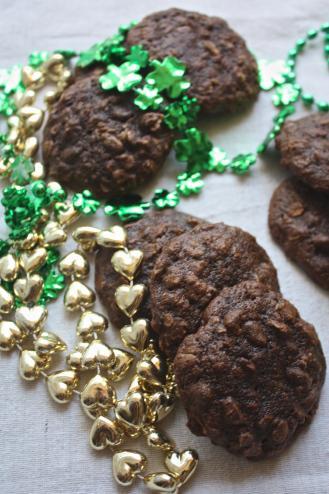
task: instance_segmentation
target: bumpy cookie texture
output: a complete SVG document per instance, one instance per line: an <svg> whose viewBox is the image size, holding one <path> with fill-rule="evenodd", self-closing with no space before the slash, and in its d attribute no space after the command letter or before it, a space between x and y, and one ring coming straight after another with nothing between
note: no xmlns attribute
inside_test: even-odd
<svg viewBox="0 0 329 494"><path fill-rule="evenodd" d="M169 357L173 357L179 345L187 335L195 332L199 327L203 312L211 300L226 286L232 286L244 280L257 280L276 290L278 286L276 271L265 251L257 243L254 237L238 228L220 224L201 226L169 242L163 249L162 254L158 257L151 275L152 327L159 336L160 349Z"/></svg>
<svg viewBox="0 0 329 494"><path fill-rule="evenodd" d="M44 132L43 153L49 177L76 191L90 189L98 198L117 198L150 180L163 164L172 144L172 134L163 123L163 115L155 112L142 112L134 105L130 94L121 94L114 91L103 91L99 85L98 78L101 73L100 68L79 76L73 84L65 90L58 102L53 106Z"/></svg>
<svg viewBox="0 0 329 494"><path fill-rule="evenodd" d="M294 261L317 283L324 288L329 290L329 194L320 193L313 190L295 178L291 178L284 181L275 191L272 197L269 210L269 225L273 237L289 257Z"/></svg>
<svg viewBox="0 0 329 494"><path fill-rule="evenodd" d="M289 444L303 425L309 422L317 409L321 388L324 381L326 365L321 346L313 326L301 319L297 310L279 294L256 282L244 282L233 287L224 289L207 308L202 325L196 334L188 336L179 348L174 365L179 392L188 416L188 424L193 433L208 437L212 442L223 446L233 453L252 459L260 459L278 454Z"/></svg>
<svg viewBox="0 0 329 494"><path fill-rule="evenodd" d="M192 84L188 94L197 98L204 113L227 113L233 111L255 99L259 91L257 63L249 51L244 41L237 33L233 31L223 19L173 8L168 10L152 14L146 17L128 32L126 45L142 44L149 52L152 59L162 59L168 56L175 56L187 66L187 76Z"/></svg>
<svg viewBox="0 0 329 494"><path fill-rule="evenodd" d="M171 210L166 210L159 212L153 211L144 216L141 220L130 224L126 226L128 234L128 249L140 249L143 253L143 261L139 273L135 278L136 283L142 283L149 287L150 275L156 260L160 254L164 245L170 240L201 224L205 224L205 221L177 211ZM123 313L118 309L114 299L114 294L117 287L127 281L121 275L114 271L110 261L111 255L111 250L102 247L97 253L95 267L95 284L97 292L102 302L107 309L112 323L119 328L128 321ZM139 317L145 317L151 320L151 304L148 292L147 293L138 313Z"/></svg>
<svg viewBox="0 0 329 494"><path fill-rule="evenodd" d="M313 188L320 191L329 192L329 114L316 113L295 121L289 121L285 123L281 132L276 140L276 144L281 153L281 164L285 167L289 168L296 176Z"/></svg>

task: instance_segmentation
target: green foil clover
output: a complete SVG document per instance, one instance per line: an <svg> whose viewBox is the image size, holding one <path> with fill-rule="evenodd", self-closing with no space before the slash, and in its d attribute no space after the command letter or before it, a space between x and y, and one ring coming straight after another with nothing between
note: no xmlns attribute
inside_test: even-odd
<svg viewBox="0 0 329 494"><path fill-rule="evenodd" d="M179 196L176 190L171 192L166 189L156 189L153 197L152 200L153 205L158 209L171 208L175 208L178 204L180 201Z"/></svg>
<svg viewBox="0 0 329 494"><path fill-rule="evenodd" d="M115 201L111 203L107 203L104 208L104 213L109 216L118 216L119 219L124 222L129 221L134 221L142 218L145 213L150 207L150 203L145 201L141 201L140 196L136 195L132 195L122 199L120 204Z"/></svg>
<svg viewBox="0 0 329 494"><path fill-rule="evenodd" d="M170 56L161 61L157 60L152 60L150 64L154 70L146 76L146 82L150 85L155 86L159 92L166 91L170 98L177 98L190 87L190 83L184 77L186 68L184 64L174 57Z"/></svg>
<svg viewBox="0 0 329 494"><path fill-rule="evenodd" d="M177 183L176 188L179 193L184 196L189 196L192 194L197 194L201 191L204 186L204 182L202 179L201 173L197 172L192 174L186 173L180 174L177 178Z"/></svg>
<svg viewBox="0 0 329 494"><path fill-rule="evenodd" d="M10 181L18 185L25 185L29 183L31 179L31 175L34 170L34 166L32 160L22 155L17 155L13 161L10 168L11 171L10 176Z"/></svg>
<svg viewBox="0 0 329 494"><path fill-rule="evenodd" d="M289 105L298 101L301 92L301 88L298 84L290 83L285 83L278 87L277 88L275 93L272 98L273 104L278 107L285 106Z"/></svg>
<svg viewBox="0 0 329 494"><path fill-rule="evenodd" d="M122 44L125 39L125 33L120 32L115 35L101 42L99 42L91 46L88 50L81 52L77 64L79 67L84 68L89 66L95 63L101 63L108 64L116 57L120 59L125 55L126 51Z"/></svg>
<svg viewBox="0 0 329 494"><path fill-rule="evenodd" d="M40 66L46 61L47 61L50 55L51 54L47 51L35 51L30 54L28 58L28 65L29 65L34 68L38 68Z"/></svg>
<svg viewBox="0 0 329 494"><path fill-rule="evenodd" d="M93 214L97 211L100 206L100 202L93 197L92 193L88 190L85 190L80 193L73 194L72 202L74 209L83 214L88 216Z"/></svg>
<svg viewBox="0 0 329 494"><path fill-rule="evenodd" d="M182 130L192 125L195 121L200 108L196 98L189 98L186 94L178 101L173 102L166 106L164 114L164 121L167 126L171 129L175 129Z"/></svg>
<svg viewBox="0 0 329 494"><path fill-rule="evenodd" d="M230 160L228 159L227 154L221 147L214 146L211 150L209 154L209 159L207 163L205 165L205 169L208 171L214 171L218 173L223 173L226 171L230 164Z"/></svg>
<svg viewBox="0 0 329 494"><path fill-rule="evenodd" d="M100 84L103 90L110 90L116 88L120 92L124 92L128 91L141 82L142 76L138 72L140 67L136 64L129 62L125 62L119 66L117 66L112 64L107 67L108 71L106 74L102 75L99 79Z"/></svg>
<svg viewBox="0 0 329 494"><path fill-rule="evenodd" d="M1 257L5 255L9 252L10 246L10 245L7 241L0 239L0 257Z"/></svg>
<svg viewBox="0 0 329 494"><path fill-rule="evenodd" d="M25 89L22 82L22 76L21 65L14 65L9 69L5 69L0 71L0 89L2 89L4 93L8 95L17 92L18 89L24 90Z"/></svg>
<svg viewBox="0 0 329 494"><path fill-rule="evenodd" d="M174 147L176 154L177 161L188 162L189 170L194 172L207 169L211 151L213 147L211 142L206 134L194 127L186 130L184 134L184 138L174 141Z"/></svg>
<svg viewBox="0 0 329 494"><path fill-rule="evenodd" d="M137 65L141 68L143 68L147 66L149 59L149 55L147 50L143 49L143 45L134 45L130 48L130 52L128 56L127 54L126 60Z"/></svg>
<svg viewBox="0 0 329 494"><path fill-rule="evenodd" d="M272 62L263 59L258 61L259 79L259 83L262 90L267 91L271 90L274 86L283 84L285 82L291 71L284 60L279 60Z"/></svg>
<svg viewBox="0 0 329 494"><path fill-rule="evenodd" d="M230 167L233 172L234 173L238 175L243 175L247 173L249 171L250 167L256 163L256 157L253 153L249 153L247 154L240 154L233 158L230 164Z"/></svg>
<svg viewBox="0 0 329 494"><path fill-rule="evenodd" d="M46 305L50 301L57 299L60 294L65 287L65 277L55 269L50 266L46 266L46 270L40 273L44 279L44 284L42 293L39 302L42 305Z"/></svg>
<svg viewBox="0 0 329 494"><path fill-rule="evenodd" d="M0 92L0 115L2 115L5 117L9 117L15 113L16 111L16 106L11 96L2 92Z"/></svg>
<svg viewBox="0 0 329 494"><path fill-rule="evenodd" d="M147 85L146 84L143 88L139 88L135 90L137 96L134 100L134 104L142 110L146 110L150 108L153 109L159 109L163 101L163 97L158 92L157 88Z"/></svg>

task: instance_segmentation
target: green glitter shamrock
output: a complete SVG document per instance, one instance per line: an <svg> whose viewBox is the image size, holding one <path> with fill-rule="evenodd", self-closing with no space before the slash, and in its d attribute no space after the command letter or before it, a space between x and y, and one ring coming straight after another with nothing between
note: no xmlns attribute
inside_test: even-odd
<svg viewBox="0 0 329 494"><path fill-rule="evenodd" d="M176 188L179 193L185 196L188 196L192 194L198 194L202 189L204 185L204 180L203 182L201 173L197 172L193 174L183 173L177 177L177 183Z"/></svg>
<svg viewBox="0 0 329 494"><path fill-rule="evenodd" d="M142 68L146 67L148 63L149 57L148 51L144 50L142 45L133 45L130 49L130 53L126 58L126 60L137 65Z"/></svg>
<svg viewBox="0 0 329 494"><path fill-rule="evenodd" d="M47 265L47 269L40 274L44 277L44 282L43 291L39 301L40 304L43 305L47 304L49 301L57 299L62 290L65 288L65 277L55 269L49 268Z"/></svg>
<svg viewBox="0 0 329 494"><path fill-rule="evenodd" d="M0 115L2 115L5 117L9 117L14 114L16 110L16 106L13 99L12 100L11 96L4 93L0 92Z"/></svg>
<svg viewBox="0 0 329 494"><path fill-rule="evenodd" d="M204 168L208 171L214 171L218 173L222 173L225 172L228 167L230 163L230 161L227 156L227 153L220 147L214 146L210 152L209 155L209 159Z"/></svg>
<svg viewBox="0 0 329 494"><path fill-rule="evenodd" d="M0 70L0 87L4 93L8 95L15 92L19 89L24 89L22 82L22 76L21 65L14 65L10 69Z"/></svg>
<svg viewBox="0 0 329 494"><path fill-rule="evenodd" d="M128 62L125 62L119 66L117 66L112 64L107 67L108 71L106 74L102 75L99 79L102 89L106 90L110 90L116 87L119 92L124 92L128 91L141 82L142 76L138 74L139 66L136 64Z"/></svg>
<svg viewBox="0 0 329 494"><path fill-rule="evenodd" d="M169 128L181 130L193 124L195 120L200 109L196 98L189 98L186 94L178 101L176 101L166 106L164 116L164 121Z"/></svg>
<svg viewBox="0 0 329 494"><path fill-rule="evenodd" d="M278 107L279 106L286 106L296 102L299 98L301 90L300 85L291 83L287 83L282 85L277 88L275 93L272 98L273 104Z"/></svg>
<svg viewBox="0 0 329 494"><path fill-rule="evenodd" d="M77 64L79 67L84 68L92 64L97 63L103 63L107 64L111 62L114 56L120 58L124 56L126 51L122 44L125 38L125 34L120 32L115 35L101 42L95 43L92 47L85 51L81 53Z"/></svg>
<svg viewBox="0 0 329 494"><path fill-rule="evenodd" d="M28 59L28 63L31 67L36 68L37 68L45 62L49 58L50 54L48 51L35 51L30 54Z"/></svg>
<svg viewBox="0 0 329 494"><path fill-rule="evenodd" d="M176 154L177 161L187 162L189 166L190 171L197 171L206 169L208 162L209 162L210 152L213 146L207 135L203 132L193 127L194 128L187 129L184 134L184 138L174 141L174 147Z"/></svg>
<svg viewBox="0 0 329 494"><path fill-rule="evenodd" d="M186 69L185 65L174 57L170 56L161 61L157 60L153 60L150 65L155 69L146 76L146 82L151 85L156 87L160 92L166 90L170 98L176 98L179 96L190 87L190 83L183 77Z"/></svg>
<svg viewBox="0 0 329 494"><path fill-rule="evenodd" d="M262 59L258 61L259 78L259 82L261 89L267 91L271 90L274 86L283 84L286 80L291 71L284 60L279 60L272 62L267 61Z"/></svg>
<svg viewBox="0 0 329 494"><path fill-rule="evenodd" d="M81 213L85 215L91 215L95 213L100 206L100 202L93 197L92 193L88 190L85 190L81 193L77 193L73 195L72 202L74 209Z"/></svg>
<svg viewBox="0 0 329 494"><path fill-rule="evenodd" d="M248 172L249 168L253 165L254 165L256 161L256 157L253 153L250 153L246 154L240 154L233 158L230 164L230 168L235 174L242 175Z"/></svg>
<svg viewBox="0 0 329 494"><path fill-rule="evenodd" d="M160 209L169 208L175 208L178 204L180 200L177 191L173 191L171 192L165 189L156 189L154 193L154 195L152 199L152 202L156 208Z"/></svg>
<svg viewBox="0 0 329 494"><path fill-rule="evenodd" d="M142 88L135 89L138 95L134 100L135 105L139 107L141 110L145 110L149 108L158 109L163 101L163 97L159 94L157 88L147 85Z"/></svg>
<svg viewBox="0 0 329 494"><path fill-rule="evenodd" d="M32 160L22 155L17 155L13 162L12 161L11 168L10 181L19 185L25 185L29 183L31 178L31 175L34 170L34 166Z"/></svg>
<svg viewBox="0 0 329 494"><path fill-rule="evenodd" d="M10 248L10 244L7 241L0 239L0 257L1 257L7 254Z"/></svg>
<svg viewBox="0 0 329 494"><path fill-rule="evenodd" d="M120 220L124 222L129 221L134 221L140 219L150 207L150 203L145 201L141 200L140 196L133 194L132 195L125 197L121 199L120 203L114 201L111 203L107 203L104 208L104 213L109 216L118 216Z"/></svg>

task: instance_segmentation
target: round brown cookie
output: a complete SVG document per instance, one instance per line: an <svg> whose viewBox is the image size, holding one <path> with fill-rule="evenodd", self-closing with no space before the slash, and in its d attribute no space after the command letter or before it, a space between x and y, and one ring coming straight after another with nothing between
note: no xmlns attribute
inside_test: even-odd
<svg viewBox="0 0 329 494"><path fill-rule="evenodd" d="M49 177L74 190L90 189L98 198L117 198L150 180L163 164L171 148L173 135L163 123L163 117L160 113L140 111L133 103L131 94L104 91L100 88L98 80L101 70L97 69L83 76L79 76L74 83L65 90L58 102L54 104L44 131L43 154Z"/></svg>
<svg viewBox="0 0 329 494"><path fill-rule="evenodd" d="M159 335L159 342L161 350L169 357L173 357L179 345L187 335L195 332L199 327L203 312L211 300L226 286L232 286L244 280L257 280L274 289L279 289L276 271L264 249L258 245L254 237L248 233L238 228L220 224L202 226L175 239L168 243L156 261L151 277L152 327Z"/></svg>
<svg viewBox="0 0 329 494"><path fill-rule="evenodd" d="M281 153L281 164L289 169L303 181L315 189L320 191L329 192L329 114L321 113L316 113L295 121L287 121L276 139L276 144Z"/></svg>
<svg viewBox="0 0 329 494"><path fill-rule="evenodd" d="M152 59L162 59L168 56L174 56L183 62L187 68L187 76L191 83L191 87L187 94L197 98L204 113L226 113L234 111L239 107L254 100L259 92L258 73L257 63L247 48L245 42L237 33L233 31L223 19L204 15L175 8L164 11L157 12L146 17L129 31L126 42L128 46L139 44L143 45L149 52Z"/></svg>
<svg viewBox="0 0 329 494"><path fill-rule="evenodd" d="M202 325L196 334L188 336L181 345L175 358L174 367L179 393L188 415L188 425L193 433L208 437L215 444L222 445L231 452L252 459L259 459L277 454L288 445L302 426L311 420L317 408L321 389L324 381L326 364L320 343L313 326L301 319L297 310L278 293L257 282L245 282L230 288L226 288L210 304L205 313Z"/></svg>
<svg viewBox="0 0 329 494"><path fill-rule="evenodd" d="M291 178L282 182L280 186L275 190L270 203L269 214L269 224L272 235L287 255L294 261L317 283L325 289L329 289L329 195L315 191L296 179Z"/></svg>
<svg viewBox="0 0 329 494"><path fill-rule="evenodd" d="M162 211L153 211L147 214L140 220L126 226L128 234L128 249L140 249L143 253L143 261L139 273L135 279L136 283L142 283L149 287L149 283L150 275L156 260L161 252L164 245L173 238L206 222L192 216L176 211L170 209ZM107 309L112 323L116 326L119 327L128 322L127 319L117 306L114 299L114 294L117 287L126 282L125 278L116 272L113 268L110 261L111 253L109 249L101 248L97 253L95 265L95 282L96 290L102 302ZM147 293L138 313L140 317L145 317L150 320L151 318L151 302Z"/></svg>

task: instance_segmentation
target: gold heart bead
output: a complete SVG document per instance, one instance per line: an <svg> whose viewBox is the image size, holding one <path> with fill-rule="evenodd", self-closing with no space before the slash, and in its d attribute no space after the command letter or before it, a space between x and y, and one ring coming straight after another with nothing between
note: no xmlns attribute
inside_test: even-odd
<svg viewBox="0 0 329 494"><path fill-rule="evenodd" d="M73 251L62 258L59 264L59 269L63 275L68 276L73 276L79 279L82 279L88 276L89 272L89 263L86 257L82 253L77 251Z"/></svg>
<svg viewBox="0 0 329 494"><path fill-rule="evenodd" d="M47 317L47 310L45 307L36 305L36 306L30 308L28 307L21 307L16 310L15 315L15 319L16 323L21 330L28 332L32 331L35 333L39 332Z"/></svg>
<svg viewBox="0 0 329 494"><path fill-rule="evenodd" d="M134 451L127 451L129 450L116 453L113 457L113 474L115 479L119 484L124 486L128 486L132 485L134 479L137 475L142 473L146 467L147 461L146 457L141 453Z"/></svg>
<svg viewBox="0 0 329 494"><path fill-rule="evenodd" d="M125 247L127 239L127 233L123 227L115 225L107 230L103 230L99 232L97 236L97 241L96 239L98 245L103 246L107 248L121 248Z"/></svg>
<svg viewBox="0 0 329 494"><path fill-rule="evenodd" d="M109 419L103 416L98 416L94 422L90 432L90 444L93 449L98 450L103 450L108 446L112 447L116 447L123 443L123 434L118 425L115 421Z"/></svg>
<svg viewBox="0 0 329 494"><path fill-rule="evenodd" d="M141 428L145 422L146 418L146 404L142 393L136 392L128 395L125 399L118 401L115 411L116 417L119 421L130 427L137 429Z"/></svg>
<svg viewBox="0 0 329 494"><path fill-rule="evenodd" d="M55 333L43 331L38 337L35 341L34 344L35 351L40 355L50 355L56 352L62 351L66 350L67 346Z"/></svg>
<svg viewBox="0 0 329 494"><path fill-rule="evenodd" d="M58 210L56 213L56 218L59 224L63 227L68 226L75 222L79 218L80 214L77 210L74 209L73 205L64 203L60 203L59 206Z"/></svg>
<svg viewBox="0 0 329 494"><path fill-rule="evenodd" d="M199 459L196 451L187 449L181 452L173 451L169 452L165 460L165 464L168 469L178 480L180 485L186 483L193 474L198 464Z"/></svg>
<svg viewBox="0 0 329 494"><path fill-rule="evenodd" d="M39 299L41 295L43 288L44 284L43 282L43 278L37 274L33 274L28 276L25 278L21 278L16 280L14 284L14 292L16 296L24 302L29 303L36 303Z"/></svg>
<svg viewBox="0 0 329 494"><path fill-rule="evenodd" d="M163 450L164 451L170 451L174 445L167 435L164 432L154 428L155 427L150 427L147 432L147 436L146 437L148 446Z"/></svg>
<svg viewBox="0 0 329 494"><path fill-rule="evenodd" d="M0 351L9 351L13 349L15 345L21 343L25 335L14 322L10 321L0 321Z"/></svg>
<svg viewBox="0 0 329 494"><path fill-rule="evenodd" d="M148 474L144 478L144 484L150 489L157 492L176 494L179 486L176 478L172 475L165 472L159 472L157 473Z"/></svg>
<svg viewBox="0 0 329 494"><path fill-rule="evenodd" d="M45 168L43 164L39 162L34 162L34 169L32 173L31 174L31 179L34 181L41 180L45 178Z"/></svg>
<svg viewBox="0 0 329 494"><path fill-rule="evenodd" d="M115 361L115 356L113 351L108 345L97 339L92 341L88 346L83 354L82 359L82 367L89 369L98 368L96 367L110 368Z"/></svg>
<svg viewBox="0 0 329 494"><path fill-rule="evenodd" d="M58 222L50 221L49 221L45 227L43 232L45 244L48 246L58 246L64 244L67 239L67 235L66 233Z"/></svg>
<svg viewBox="0 0 329 494"><path fill-rule="evenodd" d="M149 334L149 322L145 319L138 319L130 325L126 325L120 330L121 338L124 344L131 349L138 352L144 350L146 342L147 342Z"/></svg>
<svg viewBox="0 0 329 494"><path fill-rule="evenodd" d="M100 375L96 375L89 381L83 390L81 394L81 402L84 410L89 417L94 418L107 412L111 407L115 405L116 401L116 393L114 389L106 378Z"/></svg>
<svg viewBox="0 0 329 494"><path fill-rule="evenodd" d="M39 143L37 137L33 136L27 138L24 144L23 155L27 158L33 158L33 157L37 152L39 147Z"/></svg>
<svg viewBox="0 0 329 494"><path fill-rule="evenodd" d="M1 286L0 287L0 313L4 314L8 314L13 310L14 306L14 297L6 290Z"/></svg>
<svg viewBox="0 0 329 494"><path fill-rule="evenodd" d="M131 381L127 392L128 395L135 392L141 392L143 391L142 388L140 381L140 377L138 375L134 375L134 376Z"/></svg>
<svg viewBox="0 0 329 494"><path fill-rule="evenodd" d="M10 282L15 280L17 276L19 268L19 264L17 259L14 255L10 254L8 254L0 258L0 278L6 282Z"/></svg>
<svg viewBox="0 0 329 494"><path fill-rule="evenodd" d="M70 368L74 370L84 370L82 364L82 358L83 354L89 345L89 343L85 342L80 342L76 347L74 351L69 354L67 358L67 363Z"/></svg>
<svg viewBox="0 0 329 494"><path fill-rule="evenodd" d="M79 378L77 373L72 370L62 370L64 371L59 371L52 374L48 375L47 382L48 390L52 398L58 403L63 404L67 403L71 400L74 391L77 387L79 382Z"/></svg>
<svg viewBox="0 0 329 494"><path fill-rule="evenodd" d="M152 422L157 422L162 420L173 410L175 403L175 397L173 394L160 391L150 396L148 404L148 411L151 418Z"/></svg>
<svg viewBox="0 0 329 494"><path fill-rule="evenodd" d="M95 301L95 295L93 291L83 283L79 281L73 281L68 287L65 294L64 299L64 303L66 308L71 311L79 310L82 308L87 309L91 307Z"/></svg>
<svg viewBox="0 0 329 494"><path fill-rule="evenodd" d="M29 273L36 271L43 266L46 261L47 257L47 251L44 247L40 247L29 253L23 252L20 257L20 263L24 270Z"/></svg>
<svg viewBox="0 0 329 494"><path fill-rule="evenodd" d="M151 360L146 360L145 358L139 361L136 366L136 370L138 375L149 385L160 387L166 382L166 370L165 365L157 365L158 361L154 356Z"/></svg>
<svg viewBox="0 0 329 494"><path fill-rule="evenodd" d="M107 329L108 325L108 321L103 315L96 312L90 311L86 311L82 313L82 314L78 322L77 327L77 333L80 337L84 339L88 339L93 336L93 333L103 333Z"/></svg>
<svg viewBox="0 0 329 494"><path fill-rule="evenodd" d="M122 275L130 281L133 280L134 276L136 273L143 259L143 255L142 251L135 249L137 250L128 250L130 251L119 250L114 253L111 259L112 265L115 271Z"/></svg>
<svg viewBox="0 0 329 494"><path fill-rule="evenodd" d="M26 380L30 381L34 381L40 376L40 372L45 369L49 367L50 363L50 358L46 357L42 357L38 355L35 351L31 350L22 350L20 357L20 361L19 368L21 377Z"/></svg>
<svg viewBox="0 0 329 494"><path fill-rule="evenodd" d="M93 227L79 227L74 231L72 235L74 240L79 244L83 243L96 242L98 235L99 234L101 230L97 228Z"/></svg>
<svg viewBox="0 0 329 494"><path fill-rule="evenodd" d="M110 379L115 382L119 381L124 378L126 374L130 368L132 363L134 359L134 355L127 351L115 348L113 348L113 351L115 359L114 364L108 372Z"/></svg>
<svg viewBox="0 0 329 494"><path fill-rule="evenodd" d="M145 291L145 286L141 284L137 284L135 285L122 285L117 288L115 292L115 299L118 306L128 317L133 317L137 311L143 299Z"/></svg>

